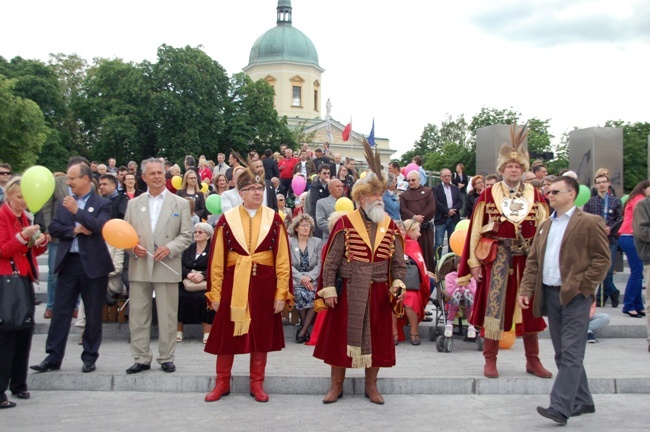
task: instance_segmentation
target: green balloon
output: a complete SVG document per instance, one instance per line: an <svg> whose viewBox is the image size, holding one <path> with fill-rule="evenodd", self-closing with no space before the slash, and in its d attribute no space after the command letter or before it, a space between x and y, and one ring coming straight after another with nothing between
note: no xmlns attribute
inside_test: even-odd
<svg viewBox="0 0 650 432"><path fill-rule="evenodd" d="M220 214L222 210L221 207L221 196L217 194L213 194L208 197L206 201L206 207L208 211L212 214Z"/></svg>
<svg viewBox="0 0 650 432"><path fill-rule="evenodd" d="M623 206L628 200L629 198L629 195L626 194L621 197L621 202Z"/></svg>
<svg viewBox="0 0 650 432"><path fill-rule="evenodd" d="M467 230L469 229L470 221L469 219L463 219L457 223L455 227L454 232L460 230Z"/></svg>
<svg viewBox="0 0 650 432"><path fill-rule="evenodd" d="M575 199L574 204L579 207L585 205L589 200L591 196L591 192L589 188L588 187L584 185L580 185L578 194Z"/></svg>
<svg viewBox="0 0 650 432"><path fill-rule="evenodd" d="M42 166L33 166L24 173L21 180L21 191L30 211L35 212L39 211L48 200L52 197L55 187L55 180L53 175L50 170Z"/></svg>

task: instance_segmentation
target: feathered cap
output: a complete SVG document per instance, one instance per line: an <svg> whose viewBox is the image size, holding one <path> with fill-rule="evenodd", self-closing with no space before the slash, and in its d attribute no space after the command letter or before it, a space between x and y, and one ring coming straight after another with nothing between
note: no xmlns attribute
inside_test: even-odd
<svg viewBox="0 0 650 432"><path fill-rule="evenodd" d="M352 191L351 196L353 201L359 202L362 195L374 194L383 195L386 189L386 181L382 173L381 160L380 154L378 148L375 148L374 153L370 145L365 138L363 138L364 154L366 160L371 171L367 173L365 177L355 182Z"/></svg>
<svg viewBox="0 0 650 432"><path fill-rule="evenodd" d="M520 130L516 123L511 126L510 135L510 143L503 143L499 152L497 163L497 169L500 173L507 162L518 162L522 167L523 171L528 171L530 166L529 158L530 159L527 147L524 143L528 134L527 123Z"/></svg>
<svg viewBox="0 0 650 432"><path fill-rule="evenodd" d="M236 188L240 191L244 188L250 185L255 184L259 184L265 186L264 178L258 175L251 170L248 163L243 159L239 153L233 150L232 152L233 156L237 159L238 163L244 168L239 175L236 181ZM234 169L238 169L238 167Z"/></svg>

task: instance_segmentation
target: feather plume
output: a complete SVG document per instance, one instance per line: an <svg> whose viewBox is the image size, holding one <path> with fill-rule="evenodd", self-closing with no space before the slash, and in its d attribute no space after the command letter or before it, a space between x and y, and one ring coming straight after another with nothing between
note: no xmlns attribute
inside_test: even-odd
<svg viewBox="0 0 650 432"><path fill-rule="evenodd" d="M245 160L238 152L231 149L231 152L240 165L244 167L244 168L248 168L249 166L249 165Z"/></svg>
<svg viewBox="0 0 650 432"><path fill-rule="evenodd" d="M378 148L376 147L373 154L372 148L364 136L362 142L364 149L364 155L369 167L380 181L383 182L385 181L382 174L381 157Z"/></svg>

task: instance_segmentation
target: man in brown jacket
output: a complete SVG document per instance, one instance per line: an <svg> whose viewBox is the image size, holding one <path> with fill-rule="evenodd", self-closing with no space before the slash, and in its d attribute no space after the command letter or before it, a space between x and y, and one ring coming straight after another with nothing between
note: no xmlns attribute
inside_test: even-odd
<svg viewBox="0 0 650 432"><path fill-rule="evenodd" d="M434 272L435 268L434 233L432 220L435 215L436 209L435 198L430 188L421 186L420 181L420 174L416 171L410 171L407 176L409 188L400 195L400 214L402 220L412 219L419 223L421 227L421 235L418 240L428 270Z"/></svg>
<svg viewBox="0 0 650 432"><path fill-rule="evenodd" d="M577 181L571 177L561 176L556 178L550 186L548 193L550 205L556 211L538 229L528 256L523 278L519 290L518 303L522 309L528 309L534 293L533 315L537 317L544 315L548 317L549 330L554 348L558 373L551 392L549 408L537 407L538 414L563 425L567 423L567 417L596 412L583 365L591 304L595 301L595 290L605 276L610 264L609 244L602 219L597 216L588 214L575 207L574 202L579 189Z"/></svg>

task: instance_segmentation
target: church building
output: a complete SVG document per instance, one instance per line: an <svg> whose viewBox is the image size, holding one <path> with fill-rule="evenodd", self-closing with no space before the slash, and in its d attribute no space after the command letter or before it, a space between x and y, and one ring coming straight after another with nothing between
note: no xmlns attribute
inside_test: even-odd
<svg viewBox="0 0 650 432"><path fill-rule="evenodd" d="M325 103L326 111L322 112L323 98L322 74L325 70L320 66L316 47L306 35L292 25L292 8L290 0L279 0L277 7L277 25L263 34L256 40L251 49L248 64L243 70L254 82L262 78L275 89L275 108L281 118L286 115L290 128L303 128L306 135L313 136L309 144L312 149L322 148L323 143L329 142L332 153L339 153L344 156L353 157L358 161L364 161L362 150L362 135L352 130L348 141L343 141L342 132L346 125L330 117L329 103ZM390 149L388 138L375 137L375 142L380 150L383 164L388 163L392 154L397 151Z"/></svg>

